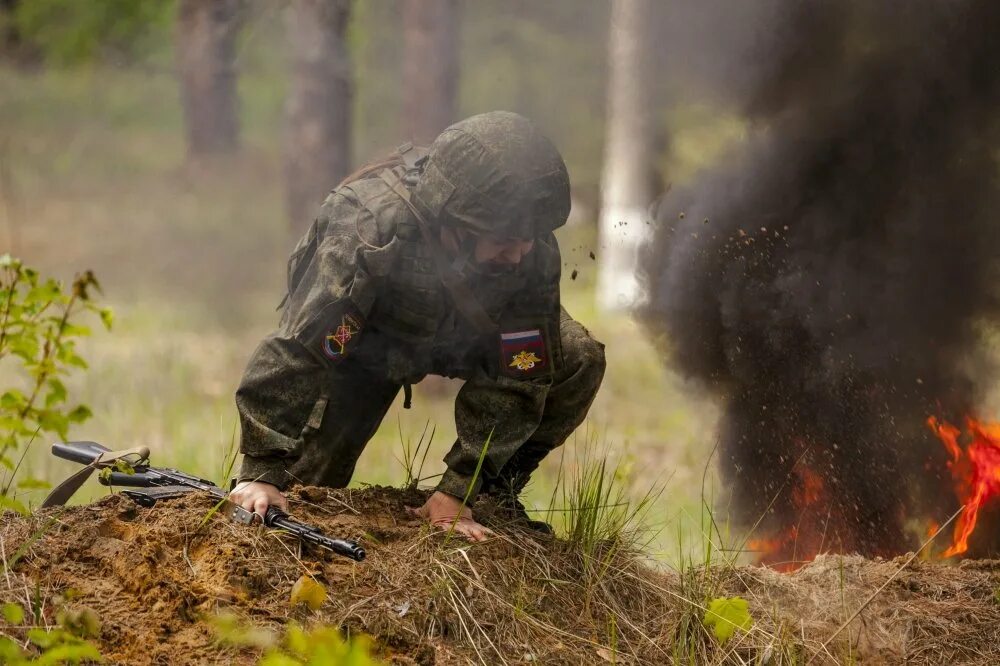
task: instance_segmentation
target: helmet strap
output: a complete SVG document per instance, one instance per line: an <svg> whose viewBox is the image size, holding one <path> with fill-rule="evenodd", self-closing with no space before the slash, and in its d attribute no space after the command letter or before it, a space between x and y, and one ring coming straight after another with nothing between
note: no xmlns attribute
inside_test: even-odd
<svg viewBox="0 0 1000 666"><path fill-rule="evenodd" d="M460 237L459 251L457 255L451 263L451 269L457 273L462 274L469 264L474 255L477 243L476 236L470 233L460 234L455 230L456 235Z"/></svg>
<svg viewBox="0 0 1000 666"><path fill-rule="evenodd" d="M439 240L432 234L431 229L420 210L416 207L411 199L410 192L392 170L384 170L380 176L386 183L403 201L413 214L424 240L435 259L440 279L451 295L458 309L469 322L485 337L497 334L497 326L476 298L467 284L451 270Z"/></svg>

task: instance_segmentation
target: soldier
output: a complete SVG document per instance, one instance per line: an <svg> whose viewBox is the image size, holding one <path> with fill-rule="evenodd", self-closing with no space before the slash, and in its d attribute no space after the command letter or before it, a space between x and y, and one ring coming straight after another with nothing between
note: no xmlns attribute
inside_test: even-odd
<svg viewBox="0 0 1000 666"><path fill-rule="evenodd" d="M429 374L465 379L454 406L458 439L445 458L447 468L428 501L415 512L435 526L454 529L472 540L483 540L488 533L462 501L488 492L517 519L528 520L517 496L543 458L562 443L583 420L604 376L604 347L560 307L559 286L561 259L553 231L566 222L570 205L568 172L558 150L527 119L510 112L491 112L468 118L444 130L425 155L406 145L395 159L363 169L336 188L325 200L317 218L289 258L288 289L278 330L264 339L252 356L236 396L241 421L243 462L232 498L250 511L265 512L268 505L287 506L281 491L293 482L343 488L349 483L357 460L402 386L408 408L411 385ZM546 524L528 521L533 528L548 529ZM485 445L480 474L475 473Z"/></svg>

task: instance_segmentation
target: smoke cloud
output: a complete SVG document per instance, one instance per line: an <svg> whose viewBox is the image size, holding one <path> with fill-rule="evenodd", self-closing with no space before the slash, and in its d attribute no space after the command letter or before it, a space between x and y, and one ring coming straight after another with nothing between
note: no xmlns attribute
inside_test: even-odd
<svg viewBox="0 0 1000 666"><path fill-rule="evenodd" d="M726 406L719 454L736 517L748 525L762 519L758 536L784 539L782 557L804 547L887 556L912 548L907 519L951 514L955 507L943 450L923 424L930 413L956 420L975 409L985 382L995 377L982 333L1000 316L1000 197L998 155L1000 148L1000 4L993 0L814 0L788 2L747 59L756 83L740 105L752 128L746 144L720 168L660 204L657 234L645 254L643 267L649 300L642 315L676 368L702 381Z"/></svg>

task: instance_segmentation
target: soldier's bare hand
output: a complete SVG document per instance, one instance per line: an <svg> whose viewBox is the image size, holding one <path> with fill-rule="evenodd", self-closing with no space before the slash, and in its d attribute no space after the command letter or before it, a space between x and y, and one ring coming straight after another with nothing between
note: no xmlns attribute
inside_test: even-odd
<svg viewBox="0 0 1000 666"><path fill-rule="evenodd" d="M461 501L450 495L438 491L433 493L422 507L407 509L413 514L425 520L438 529L451 530L475 542L485 541L493 532L473 519L471 509L463 505Z"/></svg>
<svg viewBox="0 0 1000 666"><path fill-rule="evenodd" d="M255 512L263 518L269 506L273 505L284 511L288 510L287 500L277 487L269 483L258 481L242 481L229 494L230 500L248 511Z"/></svg>

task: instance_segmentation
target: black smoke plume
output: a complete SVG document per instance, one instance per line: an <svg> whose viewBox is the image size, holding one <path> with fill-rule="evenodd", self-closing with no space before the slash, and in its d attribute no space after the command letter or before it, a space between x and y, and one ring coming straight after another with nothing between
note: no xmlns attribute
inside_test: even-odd
<svg viewBox="0 0 1000 666"><path fill-rule="evenodd" d="M781 541L780 557L795 557L810 549L889 555L913 547L907 519L947 515L958 505L951 491L943 448L923 425L927 415L938 414L957 422L975 408L987 381L995 380L982 334L1000 316L1000 166L1000 3L995 0L797 0L788 2L745 60L758 83L741 105L751 131L739 155L660 205L657 232L642 262L649 301L642 314L677 369L703 381L726 405L719 455L737 519L748 525L762 519L756 536Z"/></svg>

